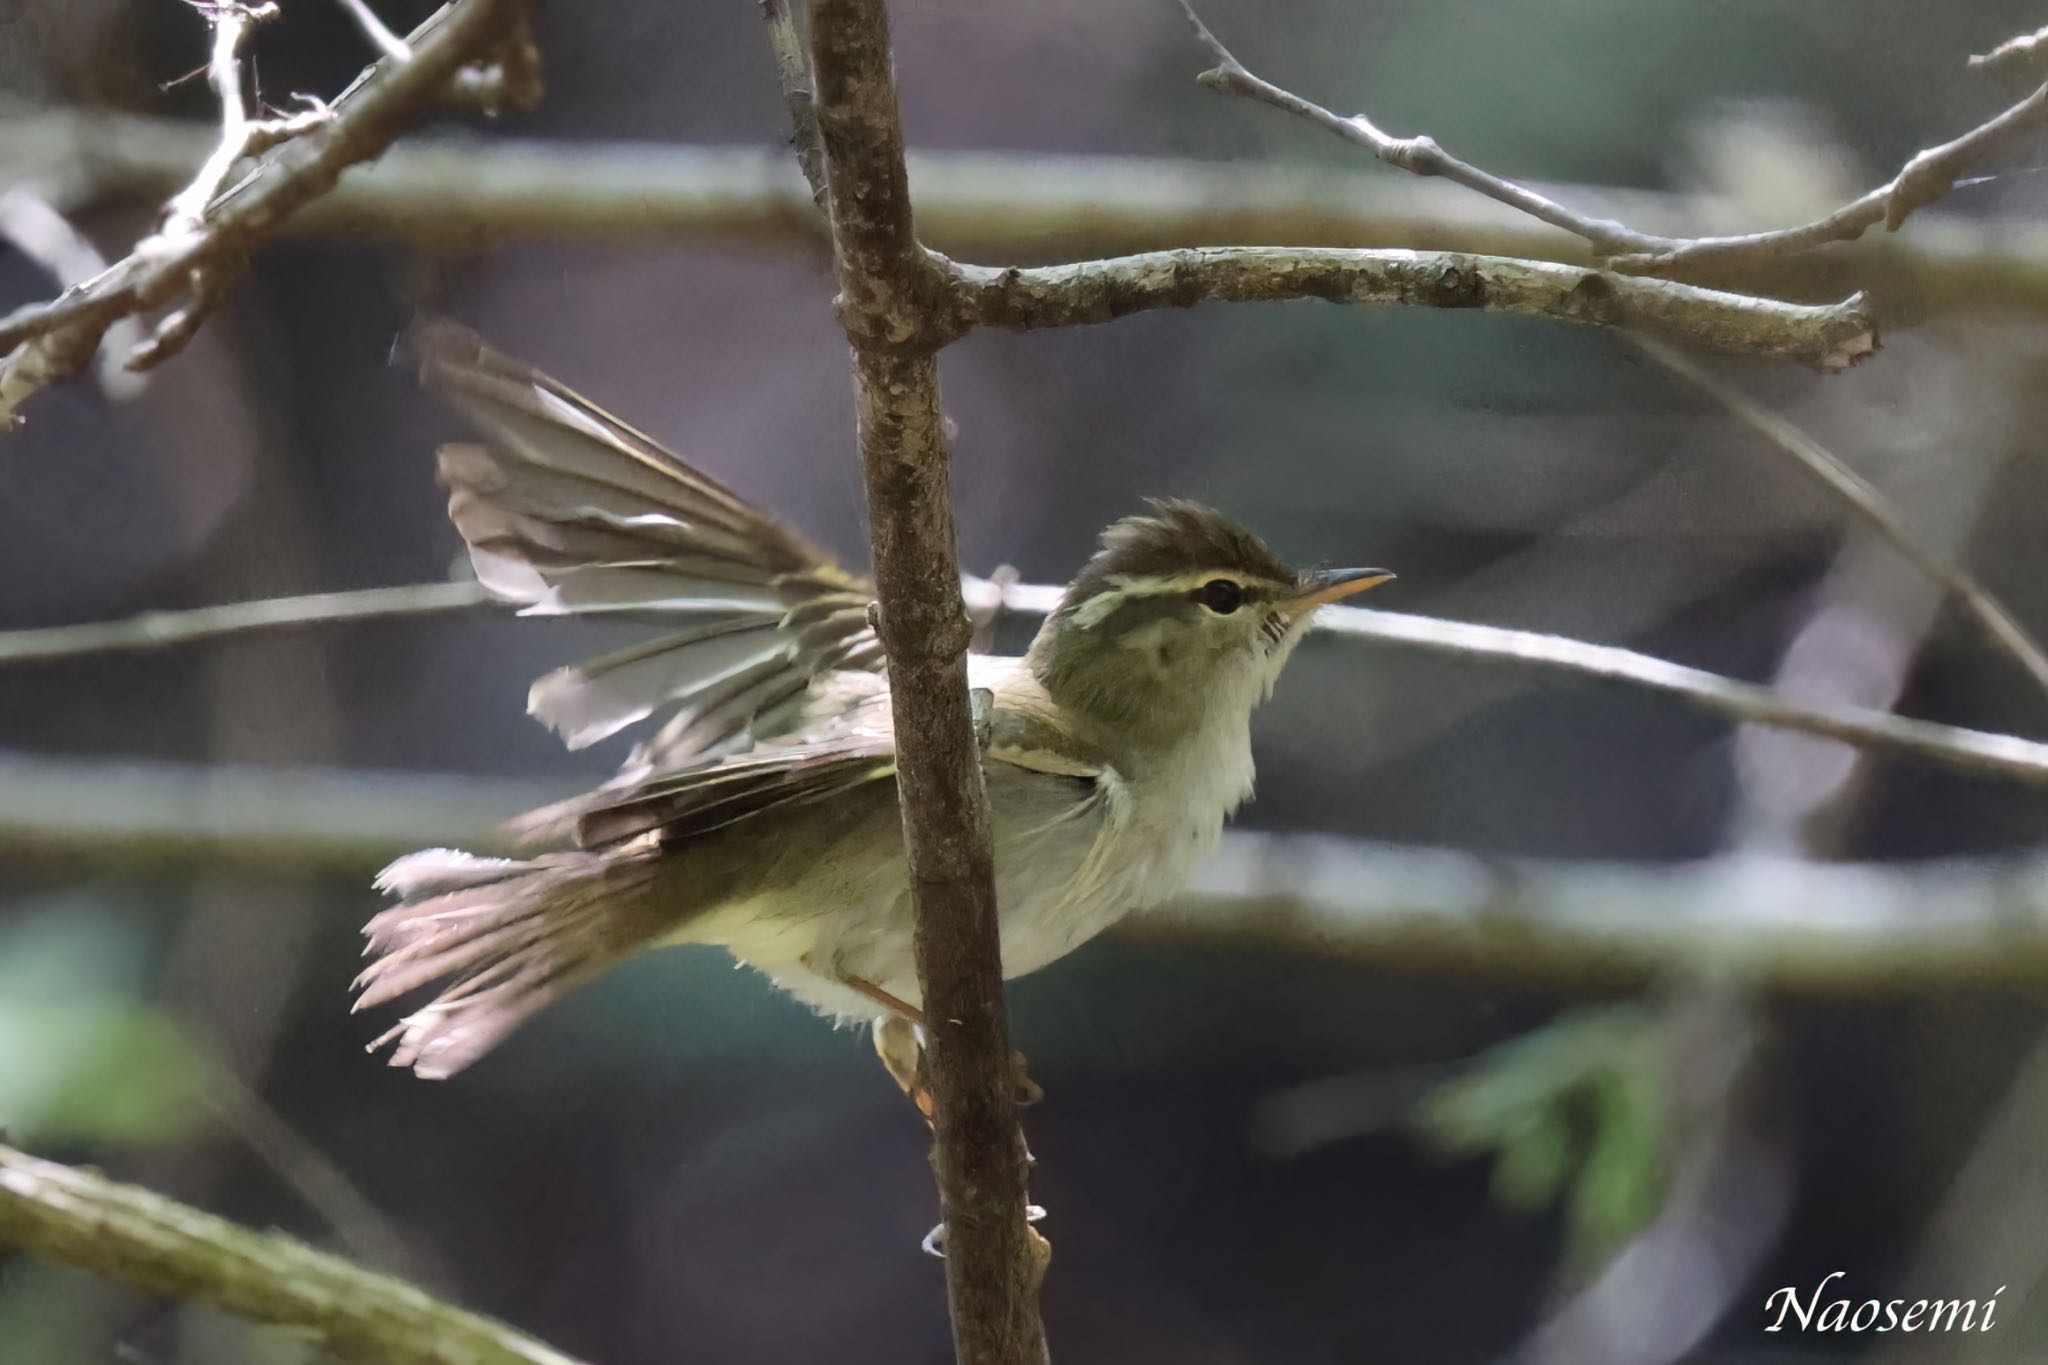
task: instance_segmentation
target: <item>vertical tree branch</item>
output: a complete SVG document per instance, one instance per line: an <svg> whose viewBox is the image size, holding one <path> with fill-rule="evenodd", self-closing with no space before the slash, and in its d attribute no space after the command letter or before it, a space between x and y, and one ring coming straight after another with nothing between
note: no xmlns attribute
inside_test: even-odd
<svg viewBox="0 0 2048 1365"><path fill-rule="evenodd" d="M946 1219L947 1276L957 1359L977 1365L1034 1365L1046 1357L1036 1300L1047 1252L1024 1221L1027 1158L1014 1110L986 792L972 726L964 660L971 630L961 593L949 489L948 450L938 401L936 351L950 332L946 285L914 237L884 0L811 0L812 62L842 320L853 349L855 388L883 642L888 653L900 796L911 875L917 968L928 1027L929 1075L936 1102L934 1163Z"/></svg>

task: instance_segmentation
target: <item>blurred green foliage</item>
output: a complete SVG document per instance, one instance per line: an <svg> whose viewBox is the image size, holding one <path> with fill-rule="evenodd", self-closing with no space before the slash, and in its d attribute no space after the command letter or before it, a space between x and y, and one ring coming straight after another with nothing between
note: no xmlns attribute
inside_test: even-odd
<svg viewBox="0 0 2048 1365"><path fill-rule="evenodd" d="M1656 1215L1664 1195L1668 1151L1666 1073L1669 1030L1660 1012L1644 1006L1624 1005L1575 1011L1482 1054L1420 1101L1412 1118L1426 1142L1455 1156L1493 1155L1493 1194L1505 1207L1534 1213L1562 1202L1567 1236L1563 1272L1573 1278L1586 1276Z"/></svg>
<svg viewBox="0 0 2048 1365"><path fill-rule="evenodd" d="M148 945L92 904L70 899L0 925L0 1128L11 1140L38 1144L101 1141L162 1141L186 1133L198 1116L207 1070L204 1060L173 1022L141 1001L139 994Z"/></svg>

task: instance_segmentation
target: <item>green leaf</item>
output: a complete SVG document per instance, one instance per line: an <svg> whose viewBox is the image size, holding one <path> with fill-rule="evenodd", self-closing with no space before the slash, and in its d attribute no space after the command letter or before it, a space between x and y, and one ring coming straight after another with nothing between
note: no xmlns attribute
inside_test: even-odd
<svg viewBox="0 0 2048 1365"><path fill-rule="evenodd" d="M1558 1106L1546 1106L1499 1148L1491 1185L1495 1198L1504 1206L1524 1214L1539 1211L1553 1203L1571 1169L1574 1153L1573 1133L1567 1117Z"/></svg>
<svg viewBox="0 0 2048 1365"><path fill-rule="evenodd" d="M1668 1032L1656 1010L1634 1005L1576 1011L1481 1054L1424 1098L1413 1117L1421 1134L1440 1148L1461 1155L1493 1155L1492 1190L1499 1204L1520 1213L1538 1212L1564 1198L1567 1273L1579 1274L1596 1265L1654 1217L1664 1194L1666 1125L1664 1078Z"/></svg>
<svg viewBox="0 0 2048 1365"><path fill-rule="evenodd" d="M1568 1206L1567 1264L1580 1274L1592 1270L1655 1217L1663 1195L1663 1116L1661 1094L1632 1075L1616 1074L1604 1077L1592 1088L1593 1130Z"/></svg>

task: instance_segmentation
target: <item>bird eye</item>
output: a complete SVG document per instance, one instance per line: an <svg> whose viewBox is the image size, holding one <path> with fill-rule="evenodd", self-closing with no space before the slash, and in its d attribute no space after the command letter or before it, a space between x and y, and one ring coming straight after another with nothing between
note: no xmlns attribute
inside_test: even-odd
<svg viewBox="0 0 2048 1365"><path fill-rule="evenodd" d="M1243 589L1239 584L1231 580L1219 578L1210 581L1199 590L1196 597L1205 607L1219 615L1226 615L1235 612L1243 602Z"/></svg>

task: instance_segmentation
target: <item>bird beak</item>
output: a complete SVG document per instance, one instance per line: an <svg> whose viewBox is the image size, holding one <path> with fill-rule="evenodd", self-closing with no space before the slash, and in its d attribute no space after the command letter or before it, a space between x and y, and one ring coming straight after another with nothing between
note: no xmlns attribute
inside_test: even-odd
<svg viewBox="0 0 2048 1365"><path fill-rule="evenodd" d="M1396 578L1393 572L1379 568L1347 568L1321 571L1311 575L1305 590L1281 602L1281 609L1292 619L1299 620L1321 606L1364 591Z"/></svg>

